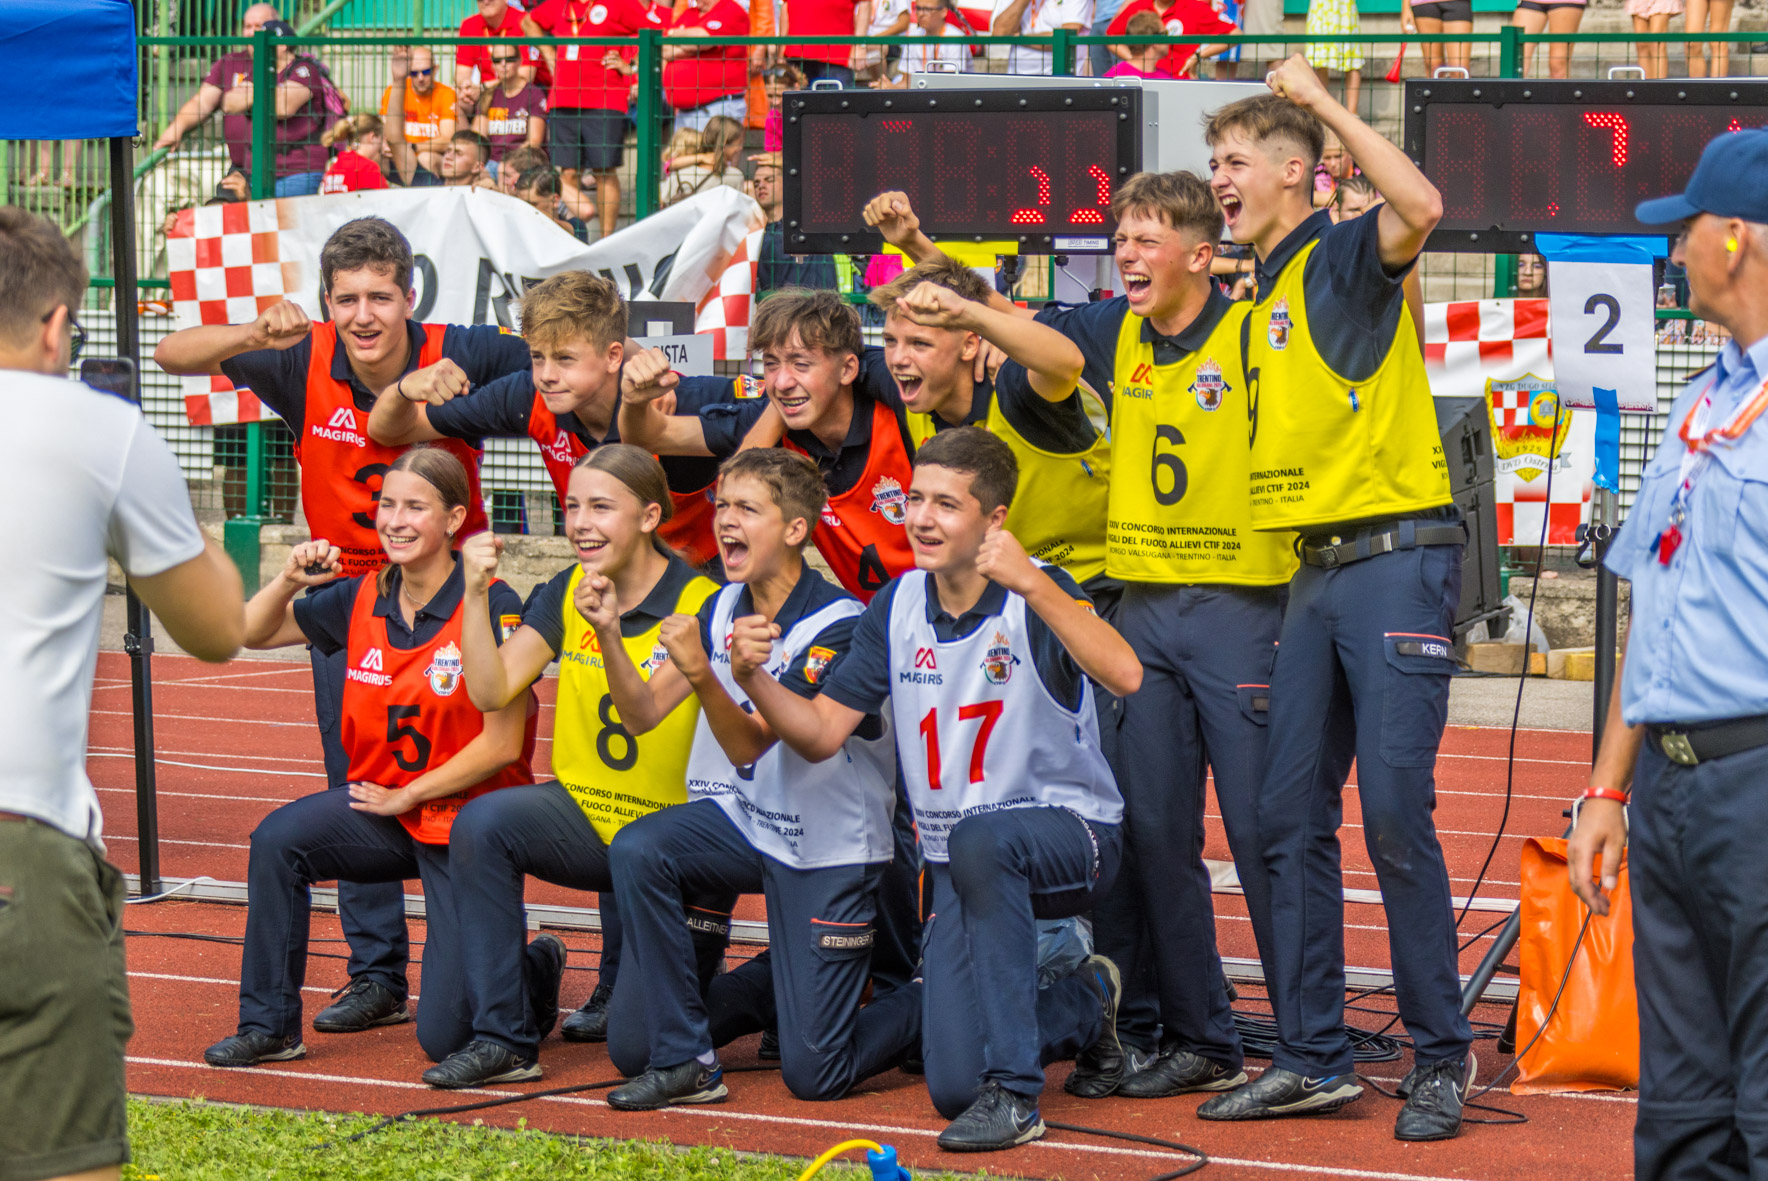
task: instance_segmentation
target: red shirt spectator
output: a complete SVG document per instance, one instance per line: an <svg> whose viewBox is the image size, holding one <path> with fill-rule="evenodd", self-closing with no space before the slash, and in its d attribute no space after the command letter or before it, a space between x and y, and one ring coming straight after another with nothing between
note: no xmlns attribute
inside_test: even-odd
<svg viewBox="0 0 1768 1181"><path fill-rule="evenodd" d="M553 85L548 98L551 109L594 109L627 111L630 85L623 72L607 68L602 62L610 47L589 45L554 46ZM638 0L546 0L527 15L546 35L562 37L605 38L634 36L642 27L651 27Z"/></svg>
<svg viewBox="0 0 1768 1181"><path fill-rule="evenodd" d="M1129 20L1139 12L1157 12L1169 36L1198 39L1175 44L1167 55L1161 59L1160 68L1176 79L1189 79L1194 75L1180 71L1205 38L1238 34L1241 30L1227 19L1207 0L1178 0L1162 10L1151 0L1130 0L1108 26L1107 36L1125 36Z"/></svg>
<svg viewBox="0 0 1768 1181"><path fill-rule="evenodd" d="M740 46L719 46L693 51L694 40L685 38L671 44L668 49L690 53L666 62L664 69L665 98L676 111L690 110L723 98L744 93L748 86L747 48ZM733 0L715 0L706 11L695 5L676 17L670 32L701 28L710 37L739 37L749 35L749 15Z"/></svg>
<svg viewBox="0 0 1768 1181"><path fill-rule="evenodd" d="M336 156L326 170L321 182L320 191L323 195L363 190L388 188L388 183L379 166L355 150L343 150Z"/></svg>
<svg viewBox="0 0 1768 1181"><path fill-rule="evenodd" d="M857 0L787 0L784 10L785 35L826 36L855 36ZM784 56L789 59L823 62L844 67L849 65L854 47L847 45L827 44L823 45L793 45L785 47Z"/></svg>
<svg viewBox="0 0 1768 1181"><path fill-rule="evenodd" d="M509 6L507 0L477 0L479 12L461 21L458 33L459 37L520 37L523 33L522 23L523 13ZM456 55L456 89L462 88L470 80L469 71L476 71L481 84L488 87L496 83L496 74L490 59L490 46L459 46ZM523 66L539 67L541 61L538 50L530 45L519 46ZM536 74L536 80L542 84L549 80Z"/></svg>

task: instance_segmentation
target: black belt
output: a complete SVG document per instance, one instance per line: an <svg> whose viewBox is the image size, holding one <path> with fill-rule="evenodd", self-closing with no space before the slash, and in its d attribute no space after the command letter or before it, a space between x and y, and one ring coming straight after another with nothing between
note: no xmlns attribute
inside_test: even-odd
<svg viewBox="0 0 1768 1181"><path fill-rule="evenodd" d="M1672 762L1685 766L1692 766L1768 745L1768 716L1757 716L1694 726L1671 724L1648 724L1647 729L1650 738Z"/></svg>
<svg viewBox="0 0 1768 1181"><path fill-rule="evenodd" d="M1349 535L1316 535L1302 538L1299 547L1300 556L1307 564L1329 570L1394 551L1434 545L1457 545L1466 542L1466 531L1462 524L1427 524L1414 521L1401 521L1390 525L1364 527Z"/></svg>

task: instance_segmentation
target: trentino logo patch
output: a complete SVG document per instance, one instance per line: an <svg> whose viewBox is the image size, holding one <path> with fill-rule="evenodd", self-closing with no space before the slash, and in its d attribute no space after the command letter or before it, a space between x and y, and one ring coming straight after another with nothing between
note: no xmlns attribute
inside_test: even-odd
<svg viewBox="0 0 1768 1181"><path fill-rule="evenodd" d="M873 499L870 510L881 515L892 525L902 525L906 520L906 495L899 481L888 475L880 477L872 491Z"/></svg>
<svg viewBox="0 0 1768 1181"><path fill-rule="evenodd" d="M1013 667L1019 663L1019 659L1013 652L1008 638L1000 631L996 631L981 666L988 681L995 685L1004 685L1009 681L1012 674Z"/></svg>

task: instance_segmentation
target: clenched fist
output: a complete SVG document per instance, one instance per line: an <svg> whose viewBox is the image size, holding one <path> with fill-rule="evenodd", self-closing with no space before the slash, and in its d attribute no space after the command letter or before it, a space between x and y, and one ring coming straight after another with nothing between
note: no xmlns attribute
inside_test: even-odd
<svg viewBox="0 0 1768 1181"><path fill-rule="evenodd" d="M465 538L460 547L460 552L467 592L476 595L485 595L498 570L499 559L504 545L503 539L491 531L482 531Z"/></svg>
<svg viewBox="0 0 1768 1181"><path fill-rule="evenodd" d="M621 395L623 400L639 403L649 403L674 390L679 381L679 375L674 372L666 354L660 349L646 348L627 358L621 373Z"/></svg>
<svg viewBox="0 0 1768 1181"><path fill-rule="evenodd" d="M264 311L254 323L252 331L253 347L286 350L307 337L312 327L310 318L300 306L292 301L284 300L273 305Z"/></svg>
<svg viewBox="0 0 1768 1181"><path fill-rule="evenodd" d="M401 378L397 384L399 394L410 402L441 405L470 391L471 383L464 371L454 360L444 358L431 365L419 369Z"/></svg>
<svg viewBox="0 0 1768 1181"><path fill-rule="evenodd" d="M734 677L741 682L764 670L772 658L774 641L782 634L779 626L760 615L751 615L734 620L729 652Z"/></svg>

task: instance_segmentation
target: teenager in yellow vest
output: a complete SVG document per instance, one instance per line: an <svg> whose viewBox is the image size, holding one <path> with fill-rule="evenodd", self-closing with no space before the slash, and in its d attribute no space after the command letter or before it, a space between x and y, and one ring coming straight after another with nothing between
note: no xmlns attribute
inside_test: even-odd
<svg viewBox="0 0 1768 1181"><path fill-rule="evenodd" d="M1247 310L1218 294L1208 274L1223 220L1204 180L1187 173L1136 175L1115 195L1116 255L1125 295L1071 308L1049 308L1037 317L1078 344L1090 371L1108 375L1110 421L1107 496L1090 504L1107 576L1123 593L1114 620L1147 670L1142 689L1120 704L1113 764L1128 816L1124 871L1093 913L1098 951L1122 964L1148 964L1153 974L1127 972L1118 1028L1125 1050L1107 1044L1081 1056L1065 1087L1083 1098L1121 1093L1146 1098L1230 1088L1246 1078L1216 950L1214 914L1201 846L1206 762L1213 767L1224 819L1261 948L1269 934L1254 810L1264 757L1264 709L1284 587L1296 568L1291 535L1257 532L1250 521L1248 421L1241 329ZM905 202L888 193L868 206L868 219L918 260L928 250ZM1070 485L1050 490L1054 497L1074 494Z"/></svg>
<svg viewBox="0 0 1768 1181"><path fill-rule="evenodd" d="M619 607L621 644L646 677L669 659L659 632L669 616L694 613L718 588L656 539L673 506L663 468L649 453L627 444L606 444L580 458L568 484L565 525L578 561L533 591L520 618L506 620L504 645L495 646L487 618L465 623L461 642L464 683L473 703L511 699L558 660L559 674L551 764L554 780L531 785L487 808L462 807L450 835L450 862L472 1006L472 1042L423 1076L431 1085L457 1088L534 1075L538 1045L558 1015L540 1012L519 968L522 933L524 876L612 895L607 844L628 821L686 800L685 768L698 716L698 702L689 698L642 737L628 732L615 709L598 636L584 615L611 596ZM469 614L495 573L500 542L483 532L463 545ZM720 913L690 916L702 962L715 964L728 932L728 898L706 908ZM617 922L604 910L601 986L611 988L618 958Z"/></svg>
<svg viewBox="0 0 1768 1181"><path fill-rule="evenodd" d="M1259 297L1245 325L1251 406L1252 515L1255 528L1300 532L1302 565L1293 583L1272 678L1269 754L1257 811L1269 882L1274 952L1264 963L1281 1037L1272 1068L1251 1084L1205 1103L1198 1114L1207 1119L1253 1119L1337 1109L1360 1096L1343 1022L1344 986L1342 885L1336 852L1342 789L1354 756L1364 833L1387 911L1399 1012L1416 1044L1416 1063L1394 1133L1401 1140L1440 1140L1457 1135L1470 1074L1468 1021L1460 1014L1456 932L1447 873L1433 823L1434 763L1446 717L1464 531L1452 499L1420 346L1403 297L1403 281L1441 215L1441 195L1401 151L1333 99L1299 54L1270 75L1271 94L1242 100L1215 112L1208 121L1214 189L1233 239L1255 248ZM1336 134L1386 201L1362 217L1337 224L1311 206L1312 178L1327 129Z"/></svg>

